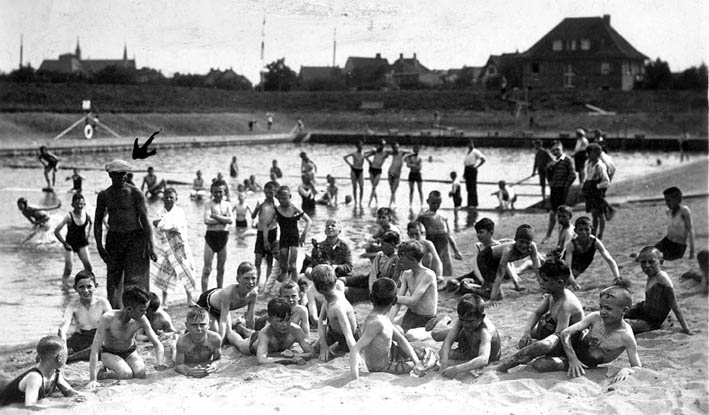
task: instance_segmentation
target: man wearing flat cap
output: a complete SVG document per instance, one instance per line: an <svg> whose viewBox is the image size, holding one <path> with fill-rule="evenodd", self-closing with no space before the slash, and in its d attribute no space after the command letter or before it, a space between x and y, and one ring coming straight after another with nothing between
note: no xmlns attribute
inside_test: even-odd
<svg viewBox="0 0 709 415"><path fill-rule="evenodd" d="M157 261L153 248L152 231L147 216L147 208L145 198L140 190L125 182L126 174L131 170L131 166L123 160L115 159L104 166L113 184L97 195L95 216L94 233L99 254L107 266L107 297L113 308L121 308L121 296L123 286L136 285L149 292L149 260ZM103 236L103 221L105 214L108 214L108 229L104 247Z"/></svg>

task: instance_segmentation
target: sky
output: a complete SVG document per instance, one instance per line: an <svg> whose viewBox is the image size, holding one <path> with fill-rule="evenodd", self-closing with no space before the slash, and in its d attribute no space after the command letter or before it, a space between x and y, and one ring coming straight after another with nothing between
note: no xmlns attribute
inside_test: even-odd
<svg viewBox="0 0 709 415"><path fill-rule="evenodd" d="M262 65L281 58L297 73L301 66L330 66L333 61L333 37L337 41L335 65L343 67L348 56L372 57L379 52L392 63L402 53L409 58L415 53L422 64L433 70L484 65L489 55L526 50L566 17L611 16L611 25L637 49L652 59L660 58L668 62L672 71L678 71L707 62L708 2L693 0L507 0L503 1L415 0L208 0L199 2L170 0L0 0L0 71L6 73L17 68L20 60L20 36L24 46L23 62L37 69L44 59L57 59L58 54L73 53L79 37L83 59L121 59L125 44L130 58L135 57L137 66L157 69L169 76L176 72L205 74L212 68L231 69L257 83ZM262 30L265 34L264 60L261 59Z"/></svg>

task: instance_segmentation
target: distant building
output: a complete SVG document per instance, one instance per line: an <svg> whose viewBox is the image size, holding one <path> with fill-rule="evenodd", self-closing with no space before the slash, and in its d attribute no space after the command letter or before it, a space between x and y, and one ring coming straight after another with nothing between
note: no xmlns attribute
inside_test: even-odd
<svg viewBox="0 0 709 415"><path fill-rule="evenodd" d="M522 76L522 85L538 88L582 88L630 90L644 75L644 63L648 58L636 49L615 30L610 26L610 14L599 17L566 18L524 53L520 54L517 59Z"/></svg>
<svg viewBox="0 0 709 415"><path fill-rule="evenodd" d="M348 57L343 71L345 75L348 87L356 89L381 89L386 87L387 83L387 74L390 72L388 60L381 57L381 53L377 53L374 58L364 57Z"/></svg>
<svg viewBox="0 0 709 415"><path fill-rule="evenodd" d="M108 59L100 60L91 59L83 60L81 57L81 51L78 39L74 54L68 53L60 55L57 60L43 60L38 70L43 71L59 73L78 73L87 75L98 72L109 66L114 66L134 70L136 69L135 60L127 58L127 47L124 45L123 59L116 59L112 60Z"/></svg>
<svg viewBox="0 0 709 415"><path fill-rule="evenodd" d="M440 85L442 82L440 75L424 66L417 58L416 53L414 53L412 58L404 58L403 54L400 54L399 58L390 65L390 74L393 84L400 88L417 88L423 86L430 87Z"/></svg>
<svg viewBox="0 0 709 415"><path fill-rule="evenodd" d="M338 67L301 66L298 77L301 89L308 90L340 90L346 88L345 77L342 70Z"/></svg>
<svg viewBox="0 0 709 415"><path fill-rule="evenodd" d="M511 86L521 86L522 82L522 68L518 60L520 53L504 53L500 55L490 55L487 62L481 69L477 77L477 83L484 87L492 87L497 88L504 82Z"/></svg>

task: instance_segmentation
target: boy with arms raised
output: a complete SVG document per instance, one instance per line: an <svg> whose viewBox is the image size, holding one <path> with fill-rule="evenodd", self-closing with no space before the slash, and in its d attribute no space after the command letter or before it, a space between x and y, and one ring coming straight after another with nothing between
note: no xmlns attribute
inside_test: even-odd
<svg viewBox="0 0 709 415"><path fill-rule="evenodd" d="M575 295L565 287L569 274L568 268L562 260L553 258L547 261L539 269L539 283L544 293L548 295L544 298L542 303L530 316L525 327L523 335L518 344L520 351L502 361L496 370L505 372L511 368L528 362L540 356L564 356L560 338L557 334L572 325L582 320L584 316L583 306ZM541 365L545 360L540 360Z"/></svg>
<svg viewBox="0 0 709 415"><path fill-rule="evenodd" d="M74 289L80 297L71 302L65 311L63 322L58 331L59 337L66 341L67 351L67 362L89 359L90 351L100 319L103 314L112 310L111 306L107 299L94 296L94 292L97 285L94 274L89 271L83 270L76 274L74 281ZM75 332L67 339L67 334L72 321L75 323Z"/></svg>
<svg viewBox="0 0 709 415"><path fill-rule="evenodd" d="M565 255L565 260L570 269L570 276L567 285L577 291L580 287L575 279L584 272L589 267L593 260L596 251L600 252L601 256L605 259L616 283L621 280L618 267L615 261L605 247L602 241L591 234L591 221L587 216L582 216L575 221L575 230L576 236L567 242L564 249Z"/></svg>
<svg viewBox="0 0 709 415"><path fill-rule="evenodd" d="M149 294L141 288L136 286L130 286L125 289L122 295L123 307L119 310L113 310L105 313L100 319L96 334L91 349L89 369L89 382L86 386L87 390L94 390L98 385L97 381L99 373L97 366L100 351L101 359L105 367L100 371L101 379L114 378L122 379L139 378L146 378L146 368L143 360L136 350L135 337L138 330L142 329L155 348L156 362L156 369L160 370L164 368L163 363L164 347L151 327L145 314L150 300Z"/></svg>
<svg viewBox="0 0 709 415"><path fill-rule="evenodd" d="M326 302L321 309L318 322L319 344L319 354L321 362L329 359L329 354L337 350L329 348L337 343L337 349L347 352L354 346L359 336L359 329L353 307L347 300L343 292L335 288L337 282L334 270L330 265L322 264L315 267L312 272L313 283L317 291L324 296Z"/></svg>
<svg viewBox="0 0 709 415"><path fill-rule="evenodd" d="M207 311L200 307L190 307L187 313L185 322L186 332L178 338L176 347L175 366L175 371L189 377L201 378L215 372L216 368L213 363L221 358L221 340L218 334L213 331L209 330L209 315Z"/></svg>
<svg viewBox="0 0 709 415"><path fill-rule="evenodd" d="M443 345L440 352L441 360L441 374L446 377L453 378L459 374L484 367L490 362L499 360L501 349L501 344L499 334L495 326L486 316L484 312L484 301L480 296L473 294L467 294L462 297L457 306L458 318L451 329L447 331ZM450 364L449 360L462 361L458 364ZM458 345L456 349L451 348L456 341Z"/></svg>
<svg viewBox="0 0 709 415"><path fill-rule="evenodd" d="M211 316L210 329L219 333L222 340L227 340L235 346L244 341L242 337L232 330L232 321L230 311L247 306L245 316L246 326L251 329L254 327L254 309L257 298L256 279L256 270L253 264L246 262L242 262L237 269L236 283L223 288L213 288L202 293L197 301L197 305L207 310Z"/></svg>
<svg viewBox="0 0 709 415"><path fill-rule="evenodd" d="M671 278L661 267L662 259L662 254L656 247L648 246L641 250L637 259L643 271L648 277L645 289L645 300L631 306L629 311L625 314L625 318L635 334L659 329L671 310L673 311L679 322L684 333L691 334L676 299Z"/></svg>
<svg viewBox="0 0 709 415"><path fill-rule="evenodd" d="M401 305L406 305L408 309L401 320L401 327L405 333L412 328L423 327L432 319L436 318L438 298L436 275L429 269L420 264L423 257L423 247L419 241L407 241L400 245L399 250L400 266L404 271L401 276L401 284L397 293L397 304L392 307L390 314L392 321L396 317Z"/></svg>
<svg viewBox="0 0 709 415"><path fill-rule="evenodd" d="M442 197L439 191L431 191L427 199L429 209L420 214L416 221L421 222L424 226L426 234L426 239L430 240L435 246L442 263L443 268L442 273L443 276L452 276L452 265L449 247L452 249L456 259L463 259L452 236L446 218L436 213L442 202Z"/></svg>
<svg viewBox="0 0 709 415"><path fill-rule="evenodd" d="M372 310L365 319L363 335L351 350L350 355L350 370L354 380L359 378L360 353L364 352L364 360L369 372L384 372L396 374L404 374L412 372L419 374L425 373L425 369L416 352L405 337L388 317L391 308L396 302L396 283L392 280L385 277L374 282L370 296L373 306Z"/></svg>
<svg viewBox="0 0 709 415"><path fill-rule="evenodd" d="M671 187L663 191L664 198L668 209L666 213L668 221L667 234L662 240L654 246L662 252L664 260L673 260L682 258L686 250L688 242L690 247L689 257L691 260L694 256L695 246L695 236L692 222L691 211L687 205L682 204L682 193L680 189L676 187Z"/></svg>

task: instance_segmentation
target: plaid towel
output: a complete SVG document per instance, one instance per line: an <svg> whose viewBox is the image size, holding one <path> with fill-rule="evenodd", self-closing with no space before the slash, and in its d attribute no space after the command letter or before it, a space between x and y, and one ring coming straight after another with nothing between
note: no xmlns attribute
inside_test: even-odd
<svg viewBox="0 0 709 415"><path fill-rule="evenodd" d="M193 276L194 272L190 255L182 236L179 232L170 231L166 232L157 231L155 234L155 251L158 259L154 266L151 266L151 276L155 286L162 290L167 292L175 288L177 278L181 280L186 290L193 296L196 289L196 284Z"/></svg>

